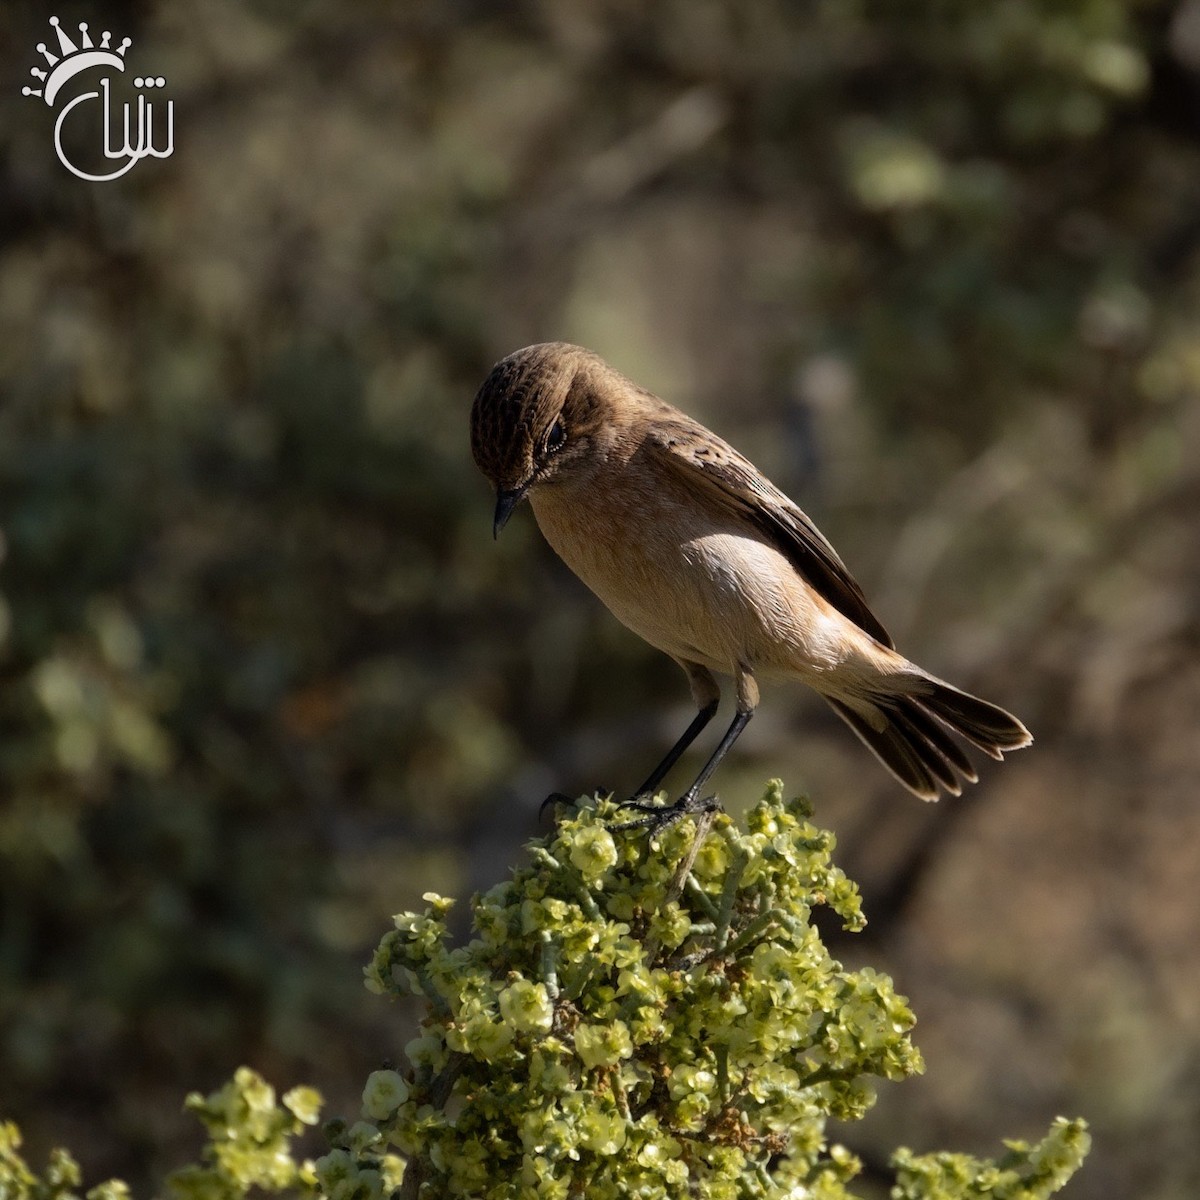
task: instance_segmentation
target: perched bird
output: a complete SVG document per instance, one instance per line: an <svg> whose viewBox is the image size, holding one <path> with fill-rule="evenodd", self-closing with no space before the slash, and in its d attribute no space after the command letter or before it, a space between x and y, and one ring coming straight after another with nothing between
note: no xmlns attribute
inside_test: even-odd
<svg viewBox="0 0 1200 1200"><path fill-rule="evenodd" d="M900 654L834 549L805 514L738 452L701 424L623 376L597 355L574 345L554 341L521 349L496 363L474 399L470 432L475 463L496 489L495 536L526 497L548 543L621 622L679 663L688 678L699 713L628 804L645 812L675 816L701 806L700 791L751 718L759 701L758 681L799 680L818 692L903 786L925 800L936 800L942 789L956 795L978 776L952 732L995 759L1032 741L1026 727L1010 713L936 678ZM643 803L716 713L720 692L714 672L734 677L737 713L715 751L678 803L665 809Z"/></svg>

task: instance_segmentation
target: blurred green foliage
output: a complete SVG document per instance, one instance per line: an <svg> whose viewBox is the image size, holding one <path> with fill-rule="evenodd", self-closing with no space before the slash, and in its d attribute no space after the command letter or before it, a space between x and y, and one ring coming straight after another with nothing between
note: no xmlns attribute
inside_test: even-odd
<svg viewBox="0 0 1200 1200"><path fill-rule="evenodd" d="M94 1173L160 1178L186 1135L176 1098L251 1061L273 1078L314 1078L338 1107L389 1036L345 969L369 948L380 916L424 892L490 887L529 829L545 792L634 783L687 707L682 680L589 601L519 519L491 546L488 499L466 451L468 403L492 361L524 343L559 336L584 342L735 439L830 532L906 649L957 679L982 681L1036 729L1038 749L986 787L1012 799L986 852L963 843L973 868L1023 848L991 904L980 898L964 975L1016 989L1011 1011L1050 1031L989 1101L1091 1109L1078 1090L1105 1097L1104 1186L1167 1200L1195 1195L1200 1162L1189 1140L1200 1098L1168 1065L1200 1056L1191 920L1168 915L1191 883L1197 834L1187 722L1197 693L1200 329L1200 15L1193 0L1007 0L1002 5L704 0L637 6L620 0L347 6L211 0L192 6L118 1L55 11L133 36L136 61L163 71L177 105L177 153L104 187L70 178L53 156L50 114L9 86L0 97L0 1043L0 1111L20 1120L34 1146L71 1141ZM842 736L807 714L802 737L766 715L751 730L773 771L797 765L823 805L879 788L880 806L852 825L865 839L900 804ZM0 40L15 79L47 32L44 7L22 0L0 11ZM1100 1021L1081 1021L1057 984L1068 955ZM727 801L763 770L734 759L721 774ZM1029 922L1001 949L993 905ZM1105 898L1146 888L1145 908L1109 914ZM1139 820L1113 868L1108 830ZM1037 985L1028 955L1060 933ZM984 1112L945 1093L933 1112ZM1128 966L1156 961L1161 988Z"/></svg>

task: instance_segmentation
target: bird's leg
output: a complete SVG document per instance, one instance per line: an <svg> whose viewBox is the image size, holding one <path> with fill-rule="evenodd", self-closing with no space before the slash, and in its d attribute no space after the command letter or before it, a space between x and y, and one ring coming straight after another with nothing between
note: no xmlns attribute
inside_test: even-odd
<svg viewBox="0 0 1200 1200"><path fill-rule="evenodd" d="M697 714L684 732L667 754L629 800L619 805L643 811L659 811L659 807L645 804L643 799L653 795L662 780L709 723L717 711L720 695L719 686L710 672L701 665L676 659L687 674L693 697L698 709Z"/></svg>
<svg viewBox="0 0 1200 1200"><path fill-rule="evenodd" d="M625 829L648 826L656 830L673 823L689 813L715 810L719 806L715 796L700 799L701 790L751 719L759 699L757 683L748 669L739 667L736 677L738 703L734 718L718 746L693 783L675 804L667 806L633 804L622 807L632 807L646 814L637 820L614 828Z"/></svg>
<svg viewBox="0 0 1200 1200"><path fill-rule="evenodd" d="M700 790L754 714L750 711L738 711L718 746L689 789L674 804L666 805L649 804L635 800L624 802L620 807L634 810L644 814L635 820L611 827L617 831L648 827L658 830L673 823L689 813L716 810L719 806L715 796L699 799Z"/></svg>
<svg viewBox="0 0 1200 1200"><path fill-rule="evenodd" d="M665 776L708 724L716 713L719 701L713 700L699 711L685 731L663 759L635 793L632 803L642 797L652 796Z"/></svg>
<svg viewBox="0 0 1200 1200"><path fill-rule="evenodd" d="M689 789L676 804L689 810L695 804L700 791L730 748L741 734L753 715L753 710L740 710L735 713L734 718L718 746Z"/></svg>

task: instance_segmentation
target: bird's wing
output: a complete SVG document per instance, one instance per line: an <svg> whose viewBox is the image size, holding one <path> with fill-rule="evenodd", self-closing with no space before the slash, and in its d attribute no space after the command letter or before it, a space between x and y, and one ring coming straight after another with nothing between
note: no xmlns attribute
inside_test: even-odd
<svg viewBox="0 0 1200 1200"><path fill-rule="evenodd" d="M864 594L832 546L802 510L766 479L744 456L678 410L671 410L670 416L659 416L644 444L652 456L681 480L743 517L783 553L808 583L833 607L882 644L894 649L892 638L869 608Z"/></svg>

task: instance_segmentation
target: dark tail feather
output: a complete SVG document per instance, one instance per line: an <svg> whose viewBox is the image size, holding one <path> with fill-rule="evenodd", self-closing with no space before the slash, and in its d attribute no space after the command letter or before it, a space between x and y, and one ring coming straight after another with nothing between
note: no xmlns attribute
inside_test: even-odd
<svg viewBox="0 0 1200 1200"><path fill-rule="evenodd" d="M939 784L928 762L929 755L923 755L912 739L901 726L889 719L893 715L879 710L886 722L881 729L876 729L865 716L837 699L826 697L827 701L898 781L920 798L927 800L936 800L940 793Z"/></svg>
<svg viewBox="0 0 1200 1200"><path fill-rule="evenodd" d="M978 775L964 751L950 736L946 729L915 702L906 698L900 701L894 710L889 710L890 718L903 729L909 741L923 750L932 750L945 766L947 773L938 776L955 795L960 794L961 788L956 777L955 772L967 782L978 782ZM925 761L930 762L930 756L926 753Z"/></svg>
<svg viewBox="0 0 1200 1200"><path fill-rule="evenodd" d="M914 696L915 702L994 759L1001 760L1004 752L1021 748L1032 743L1032 736L1023 724L1011 714L995 705L964 692L937 679L928 679L933 688L932 694Z"/></svg>
<svg viewBox="0 0 1200 1200"><path fill-rule="evenodd" d="M919 677L923 689L930 689L927 694L873 695L866 710L854 709L841 700L826 696L827 701L891 773L912 792L924 800L937 800L942 789L952 794L961 794L962 782L976 782L978 776L962 749L951 738L946 727L996 759L1003 758L1003 751L1026 746L1033 740L1021 722L1004 710L934 679Z"/></svg>

